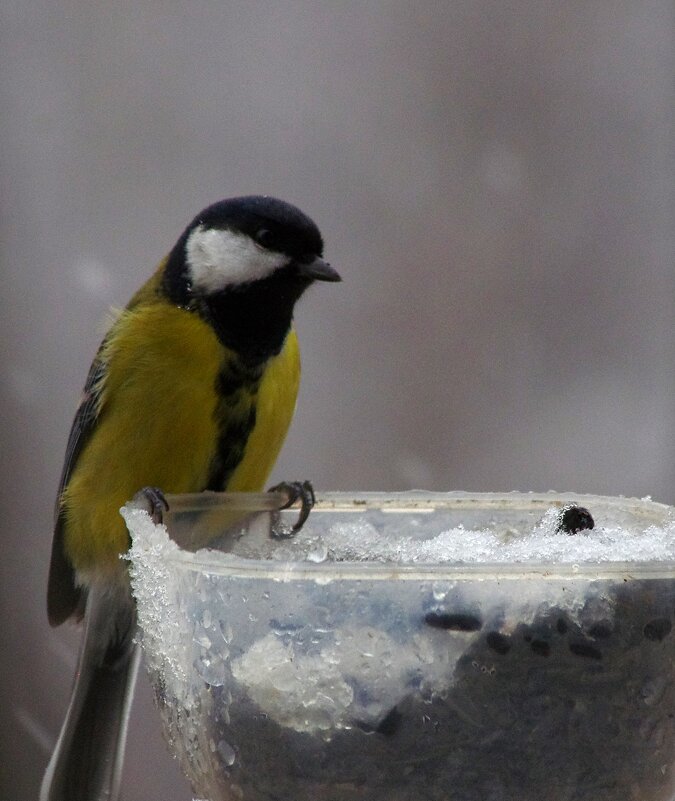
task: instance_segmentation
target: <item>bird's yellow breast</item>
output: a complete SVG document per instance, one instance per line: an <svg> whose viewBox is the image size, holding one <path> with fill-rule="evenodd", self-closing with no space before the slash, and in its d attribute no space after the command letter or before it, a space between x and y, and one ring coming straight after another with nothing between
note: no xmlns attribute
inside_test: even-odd
<svg viewBox="0 0 675 801"><path fill-rule="evenodd" d="M227 411L218 395L218 379L224 365L237 357L222 345L209 325L197 315L164 302L132 304L115 323L101 354L106 367L101 387L97 423L81 453L61 499L65 515L65 550L80 575L117 568L120 554L128 548L127 534L118 509L144 486L155 486L167 493L199 492L207 487ZM240 392L239 405L253 405L256 418L236 465L229 475L223 489L259 492L263 487L284 440L295 407L300 373L299 354L296 335L291 329L280 353L267 362L256 388Z"/></svg>

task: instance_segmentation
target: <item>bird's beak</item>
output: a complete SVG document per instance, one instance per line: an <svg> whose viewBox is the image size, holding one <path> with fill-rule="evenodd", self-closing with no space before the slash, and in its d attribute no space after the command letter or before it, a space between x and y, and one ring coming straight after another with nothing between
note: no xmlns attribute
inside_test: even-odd
<svg viewBox="0 0 675 801"><path fill-rule="evenodd" d="M297 267L299 275L310 280L334 282L338 282L342 280L339 274L328 262L317 256L310 262L297 262Z"/></svg>

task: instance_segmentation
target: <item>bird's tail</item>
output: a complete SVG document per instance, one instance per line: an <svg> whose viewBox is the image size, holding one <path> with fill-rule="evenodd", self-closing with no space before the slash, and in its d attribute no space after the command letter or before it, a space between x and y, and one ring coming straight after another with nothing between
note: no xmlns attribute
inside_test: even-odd
<svg viewBox="0 0 675 801"><path fill-rule="evenodd" d="M94 586L89 590L85 619L85 630L71 699L62 729L42 783L39 801L117 801L127 732L127 725L138 667L140 652L134 638L136 627L134 606L126 590L124 599Z"/></svg>

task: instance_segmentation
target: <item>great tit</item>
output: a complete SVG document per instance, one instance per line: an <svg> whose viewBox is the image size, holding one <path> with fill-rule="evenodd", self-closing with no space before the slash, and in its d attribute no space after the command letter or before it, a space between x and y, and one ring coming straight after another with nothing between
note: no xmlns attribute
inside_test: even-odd
<svg viewBox="0 0 675 801"><path fill-rule="evenodd" d="M298 344L292 321L295 303L314 281L340 281L338 273L323 258L323 238L314 222L293 205L267 196L247 196L220 201L206 208L190 223L168 255L116 319L102 343L90 369L69 438L59 491L48 587L48 615L51 625L85 616L85 630L73 692L64 724L42 784L40 801L114 801L118 794L128 715L138 661L138 649L134 642L135 614L124 560L119 559L130 543L119 509L143 487L158 487L170 494L208 490L261 491L283 443L294 410L300 375Z"/></svg>

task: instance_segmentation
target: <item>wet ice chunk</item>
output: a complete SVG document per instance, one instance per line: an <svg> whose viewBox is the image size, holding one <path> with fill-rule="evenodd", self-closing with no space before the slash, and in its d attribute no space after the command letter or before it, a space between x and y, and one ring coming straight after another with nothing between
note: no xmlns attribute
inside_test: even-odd
<svg viewBox="0 0 675 801"><path fill-rule="evenodd" d="M403 645L384 632L369 626L348 626L331 632L318 650L309 650L303 640L283 639L273 632L255 642L248 651L231 662L232 675L263 712L281 725L302 732L321 732L358 726L374 730L395 704L420 687L429 694L449 685L457 661L473 639L472 635L443 633L443 636L414 636L409 644Z"/></svg>
<svg viewBox="0 0 675 801"><path fill-rule="evenodd" d="M232 661L231 667L234 678L244 686L252 700L267 714L278 723L296 730L310 732L329 729L342 719L353 698L353 690L344 680L340 671L335 664L325 663L320 657L305 655L294 651L293 645L282 642L275 634L271 633L258 641L243 655Z"/></svg>

